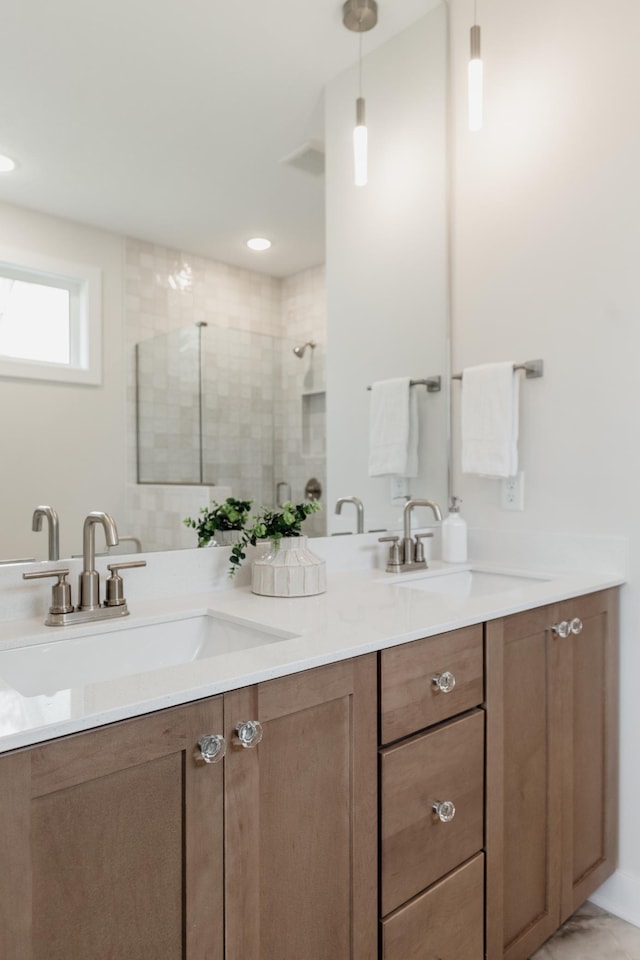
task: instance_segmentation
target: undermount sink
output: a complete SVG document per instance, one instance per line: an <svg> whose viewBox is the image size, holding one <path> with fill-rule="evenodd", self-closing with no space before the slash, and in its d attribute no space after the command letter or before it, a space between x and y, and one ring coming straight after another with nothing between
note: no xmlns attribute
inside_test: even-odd
<svg viewBox="0 0 640 960"><path fill-rule="evenodd" d="M436 576L415 577L397 582L399 587L460 599L467 599L490 596L496 594L512 593L542 582L548 582L548 578L532 575L498 573L470 570L443 573Z"/></svg>
<svg viewBox="0 0 640 960"><path fill-rule="evenodd" d="M0 651L0 678L24 696L31 697L101 682L237 652L293 638L295 634L269 629L205 612L138 626L127 626L80 637L55 640L31 646Z"/></svg>

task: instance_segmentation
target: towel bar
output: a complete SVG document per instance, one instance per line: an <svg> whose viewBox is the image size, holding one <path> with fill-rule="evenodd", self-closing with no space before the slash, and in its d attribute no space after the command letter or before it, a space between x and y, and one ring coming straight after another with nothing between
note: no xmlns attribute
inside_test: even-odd
<svg viewBox="0 0 640 960"><path fill-rule="evenodd" d="M514 365L514 371L524 370L527 379L541 378L544 374L544 362L541 358L533 361L528 361L524 363ZM452 374L452 380L463 380L463 373Z"/></svg>
<svg viewBox="0 0 640 960"><path fill-rule="evenodd" d="M424 379L410 380L410 386L413 387L419 385L424 385L427 387L427 391L431 393L440 392L441 388L441 376L436 376L434 377L426 378ZM371 391L372 387L367 385L367 390Z"/></svg>

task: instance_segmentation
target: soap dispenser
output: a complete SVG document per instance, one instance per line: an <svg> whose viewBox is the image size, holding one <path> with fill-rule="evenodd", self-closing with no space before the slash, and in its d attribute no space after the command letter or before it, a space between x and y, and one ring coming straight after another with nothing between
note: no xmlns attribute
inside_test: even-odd
<svg viewBox="0 0 640 960"><path fill-rule="evenodd" d="M455 563L467 562L467 526L460 514L459 504L463 501L456 497L452 498L449 514L442 524L442 558L444 562Z"/></svg>

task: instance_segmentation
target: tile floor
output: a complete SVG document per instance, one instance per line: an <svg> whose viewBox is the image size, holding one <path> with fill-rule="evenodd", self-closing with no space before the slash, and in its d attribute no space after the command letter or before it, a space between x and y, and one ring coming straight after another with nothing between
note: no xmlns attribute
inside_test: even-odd
<svg viewBox="0 0 640 960"><path fill-rule="evenodd" d="M640 960L640 928L609 914L590 903L585 903L535 955L530 960Z"/></svg>

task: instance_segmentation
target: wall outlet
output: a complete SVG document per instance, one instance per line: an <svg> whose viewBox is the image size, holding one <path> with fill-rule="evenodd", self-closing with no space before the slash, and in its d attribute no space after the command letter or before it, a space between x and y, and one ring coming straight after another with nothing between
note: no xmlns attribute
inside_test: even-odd
<svg viewBox="0 0 640 960"><path fill-rule="evenodd" d="M405 502L409 497L409 483L408 478L399 476L393 476L391 479L391 500L392 504L396 504L399 502Z"/></svg>
<svg viewBox="0 0 640 960"><path fill-rule="evenodd" d="M503 479L501 490L501 509L512 511L524 511L524 472L520 471L516 476Z"/></svg>

